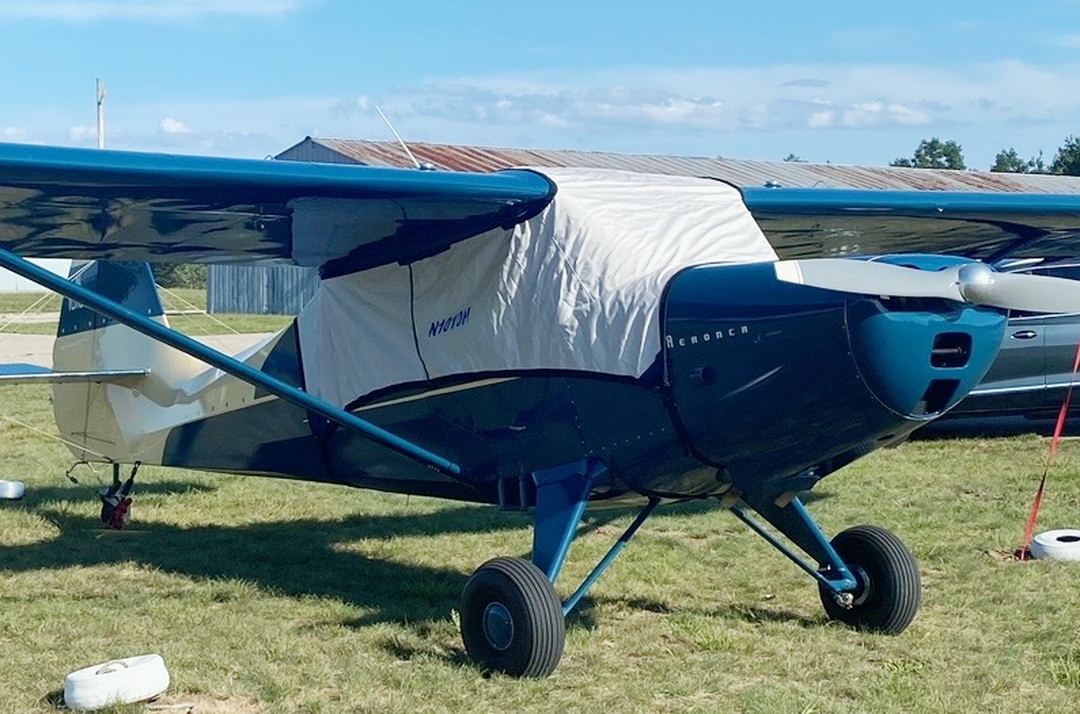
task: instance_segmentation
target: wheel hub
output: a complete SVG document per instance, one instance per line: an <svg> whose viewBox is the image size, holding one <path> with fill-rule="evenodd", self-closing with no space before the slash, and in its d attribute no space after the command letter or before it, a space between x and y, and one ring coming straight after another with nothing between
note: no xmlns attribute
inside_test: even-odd
<svg viewBox="0 0 1080 714"><path fill-rule="evenodd" d="M868 573L860 566L856 565L851 569L858 584L858 586L853 593L854 598L851 606L857 606L863 604L868 598L871 592L872 586L872 581Z"/></svg>
<svg viewBox="0 0 1080 714"><path fill-rule="evenodd" d="M498 602L491 602L486 607L483 614L483 631L486 639L493 648L499 651L505 651L511 646L514 636L514 625L512 616L506 607Z"/></svg>
<svg viewBox="0 0 1080 714"><path fill-rule="evenodd" d="M851 591L836 593L834 596L835 601L842 607L850 610L864 603L868 598L871 591L872 582L870 577L866 571L860 566L856 565L848 565L849 570L855 579L857 584L855 589Z"/></svg>

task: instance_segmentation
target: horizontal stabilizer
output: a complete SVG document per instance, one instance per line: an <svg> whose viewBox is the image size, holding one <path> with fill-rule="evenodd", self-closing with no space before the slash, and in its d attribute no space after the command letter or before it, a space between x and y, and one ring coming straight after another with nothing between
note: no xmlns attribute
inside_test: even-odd
<svg viewBox="0 0 1080 714"><path fill-rule="evenodd" d="M0 364L0 385L40 383L45 384L98 383L108 383L129 386L133 386L149 374L149 370L115 370L58 372L42 366L25 363Z"/></svg>

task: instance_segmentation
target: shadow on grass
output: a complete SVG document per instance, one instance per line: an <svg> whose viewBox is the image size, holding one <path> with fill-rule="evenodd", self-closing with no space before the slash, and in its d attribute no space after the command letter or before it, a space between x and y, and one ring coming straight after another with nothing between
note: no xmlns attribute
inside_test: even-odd
<svg viewBox="0 0 1080 714"><path fill-rule="evenodd" d="M57 689L49 692L40 701L40 703L49 708L60 710L65 710L66 708L63 689Z"/></svg>
<svg viewBox="0 0 1080 714"><path fill-rule="evenodd" d="M334 598L365 610L365 615L343 624L358 627L387 622L401 624L418 633L430 632L434 623L450 621L469 574L452 568L368 557L341 544L409 537L433 537L524 530L532 524L531 515L483 506L465 505L432 513L353 516L337 520L303 519L235 526L207 526L183 527L151 522L138 522L139 538L110 539L107 543L87 535L99 531L95 520L50 507L57 501L82 499L90 495L84 487L38 489L23 504L54 523L61 533L50 541L0 548L0 573L138 562L168 573L201 579L250 582L272 593L296 597L312 596ZM457 666L468 662L463 651L457 647L415 645L406 638L388 638L385 649L403 660L427 655ZM578 534L586 533L620 520L614 530L620 532L635 510L621 508L589 512ZM661 519L720 511L714 500L671 505L656 514ZM759 609L734 609L715 612L719 616L804 622L797 614ZM207 491L213 487L164 482L140 486L140 493L177 494ZM588 600L568 619L568 627L592 629L596 624L595 604ZM623 603L657 612L667 612L667 605L630 598ZM560 592L570 592L577 583L560 582Z"/></svg>
<svg viewBox="0 0 1080 714"><path fill-rule="evenodd" d="M631 609L663 614L681 613L727 620L737 620L752 623L789 623L804 628L818 628L827 622L823 615L821 618L811 618L789 610L750 605L737 604L716 608L703 608L689 607L682 604L673 607L663 602L647 598L602 597L588 603L592 608L597 603L607 603Z"/></svg>
<svg viewBox="0 0 1080 714"><path fill-rule="evenodd" d="M46 507L34 509L58 527L60 536L45 542L0 548L0 573L139 562L166 572L197 578L246 581L282 595L330 597L353 604L371 612L353 624L362 625L386 621L414 623L449 617L468 576L452 569L371 558L343 548L340 544L397 537L478 533L521 528L528 524L527 516L472 506L442 511L437 514L357 516L339 520L304 519L237 526L198 526L186 528L145 521L136 523L140 537L101 540L87 535L100 531L95 520L48 507L49 499L40 499Z"/></svg>
<svg viewBox="0 0 1080 714"><path fill-rule="evenodd" d="M117 704L93 710L99 714L141 714L148 710L142 703L136 704ZM57 689L50 692L39 701L44 707L59 711L70 711L65 702L63 689ZM189 712L194 710L185 708L174 708L175 711L184 712ZM154 702L159 701L155 698Z"/></svg>
<svg viewBox="0 0 1080 714"><path fill-rule="evenodd" d="M430 627L423 625L410 627L414 635L419 638L417 642L407 642L404 638L393 636L385 637L376 644L389 655L401 661L407 662L418 659L427 659L436 660L455 668L477 668L477 664L469 658L463 646L459 644L448 646L441 646L432 639Z"/></svg>
<svg viewBox="0 0 1080 714"><path fill-rule="evenodd" d="M27 488L27 494L19 503L28 508L35 508L51 502L88 500L96 503L98 494L107 484L105 479L100 483L82 477L79 484L43 487L33 486ZM140 496L164 496L206 493L216 491L216 486L179 481L150 481L137 483L135 489L136 499Z"/></svg>

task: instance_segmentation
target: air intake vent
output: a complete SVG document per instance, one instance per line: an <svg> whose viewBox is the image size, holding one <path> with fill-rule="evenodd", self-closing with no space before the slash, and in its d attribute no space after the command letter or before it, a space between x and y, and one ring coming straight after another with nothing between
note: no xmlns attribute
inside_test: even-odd
<svg viewBox="0 0 1080 714"><path fill-rule="evenodd" d="M930 312L938 314L948 314L956 311L956 304L942 299L932 298L893 297L884 296L878 299L880 303L888 312Z"/></svg>
<svg viewBox="0 0 1080 714"><path fill-rule="evenodd" d="M937 414L943 411L950 403L959 385L959 380L932 380L912 413L917 416Z"/></svg>
<svg viewBox="0 0 1080 714"><path fill-rule="evenodd" d="M971 334L963 333L944 333L936 336L933 345L930 361L932 366L936 368L960 368L966 366L970 358L972 342Z"/></svg>

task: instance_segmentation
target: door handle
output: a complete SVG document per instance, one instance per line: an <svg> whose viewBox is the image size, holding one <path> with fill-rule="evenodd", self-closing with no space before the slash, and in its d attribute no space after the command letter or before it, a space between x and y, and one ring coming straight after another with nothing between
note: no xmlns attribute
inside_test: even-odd
<svg viewBox="0 0 1080 714"><path fill-rule="evenodd" d="M1036 331L1028 329L1029 330L1022 330L1012 333L1012 339L1025 340L1035 339L1038 335Z"/></svg>

